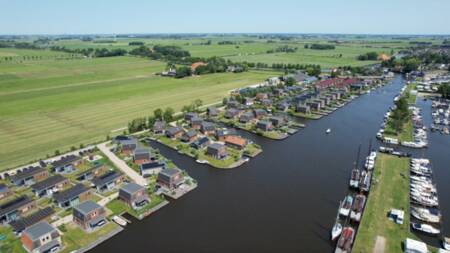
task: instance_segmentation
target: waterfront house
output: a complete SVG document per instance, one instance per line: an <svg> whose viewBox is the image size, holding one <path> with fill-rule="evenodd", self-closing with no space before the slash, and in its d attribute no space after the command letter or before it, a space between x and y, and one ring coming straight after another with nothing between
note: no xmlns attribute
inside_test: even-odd
<svg viewBox="0 0 450 253"><path fill-rule="evenodd" d="M265 110L261 109L256 109L252 112L254 113L256 119L261 119L266 116L267 116L267 112Z"/></svg>
<svg viewBox="0 0 450 253"><path fill-rule="evenodd" d="M319 111L321 110L321 103L319 102L313 101L310 101L306 102L306 105L309 106L310 110Z"/></svg>
<svg viewBox="0 0 450 253"><path fill-rule="evenodd" d="M215 133L215 125L211 122L205 121L203 122L202 123L200 129L203 134L208 135L214 135Z"/></svg>
<svg viewBox="0 0 450 253"><path fill-rule="evenodd" d="M145 163L149 162L152 158L152 157L149 150L145 148L137 148L136 150L135 148L133 155L133 159L134 163L139 165Z"/></svg>
<svg viewBox="0 0 450 253"><path fill-rule="evenodd" d="M127 155L131 154L138 146L137 140L134 138L130 138L132 139L125 140L120 142L121 150L121 152Z"/></svg>
<svg viewBox="0 0 450 253"><path fill-rule="evenodd" d="M154 124L152 129L153 133L158 135L163 134L165 129L166 125L165 121L156 121Z"/></svg>
<svg viewBox="0 0 450 253"><path fill-rule="evenodd" d="M272 131L273 129L273 124L269 121L258 121L256 125L256 128L261 130L264 131Z"/></svg>
<svg viewBox="0 0 450 253"><path fill-rule="evenodd" d="M95 202L88 200L78 205L73 208L73 219L74 223L81 227L84 231L90 232L106 224L106 213L105 208Z"/></svg>
<svg viewBox="0 0 450 253"><path fill-rule="evenodd" d="M214 117L218 116L219 112L217 108L212 106L210 107L208 107L207 110L207 115L210 117Z"/></svg>
<svg viewBox="0 0 450 253"><path fill-rule="evenodd" d="M190 124L191 128L198 130L200 129L202 122L203 124L203 119L198 117L195 117L191 119Z"/></svg>
<svg viewBox="0 0 450 253"><path fill-rule="evenodd" d="M29 197L25 195L16 198L8 201L0 205L0 224L4 224L19 219L22 215L27 213L33 209L37 207L37 206L36 202Z"/></svg>
<svg viewBox="0 0 450 253"><path fill-rule="evenodd" d="M182 128L177 126L178 127L171 127L166 130L166 135L168 138L172 138L172 139L176 138L180 138L183 134L183 132L184 132Z"/></svg>
<svg viewBox="0 0 450 253"><path fill-rule="evenodd" d="M197 149L201 149L207 146L210 142L209 138L207 137L203 137L201 138L196 141L190 144L192 145L189 145L193 148Z"/></svg>
<svg viewBox="0 0 450 253"><path fill-rule="evenodd" d="M57 192L62 190L68 186L70 185L70 183L68 179L59 174L57 174L35 184L31 186L32 190L38 198L45 197L51 197L55 191L56 192Z"/></svg>
<svg viewBox="0 0 450 253"><path fill-rule="evenodd" d="M0 184L0 200L1 200L12 195L13 193L14 192L10 190L7 185L3 184Z"/></svg>
<svg viewBox="0 0 450 253"><path fill-rule="evenodd" d="M159 172L157 179L157 184L162 187L169 188L167 189L172 189L176 188L183 183L184 183L184 177L182 173L179 169L173 168L171 169L165 169Z"/></svg>
<svg viewBox="0 0 450 253"><path fill-rule="evenodd" d="M217 143L212 143L207 146L206 154L213 157L217 159L223 159L227 157L228 155L228 151L227 153L226 148L223 144Z"/></svg>
<svg viewBox="0 0 450 253"><path fill-rule="evenodd" d="M268 84L273 86L277 85L281 83L281 81L279 77L272 77L267 79Z"/></svg>
<svg viewBox="0 0 450 253"><path fill-rule="evenodd" d="M191 129L191 130L188 131L183 134L181 138L181 141L188 143L190 143L196 140L197 138L197 134L196 130Z"/></svg>
<svg viewBox="0 0 450 253"><path fill-rule="evenodd" d="M247 146L248 142L247 140L239 136L233 135L229 135L231 136L226 136L224 139L225 145L227 145L227 146L241 150L245 148Z"/></svg>
<svg viewBox="0 0 450 253"><path fill-rule="evenodd" d="M192 73L195 73L196 69L201 66L206 66L209 64L202 62L196 62L191 65L191 69Z"/></svg>
<svg viewBox="0 0 450 253"><path fill-rule="evenodd" d="M309 105L305 104L299 103L296 108L296 111L302 113L307 114L311 113L311 109Z"/></svg>
<svg viewBox="0 0 450 253"><path fill-rule="evenodd" d="M142 208L149 203L150 203L150 199L147 193L147 189L144 187L135 183L128 183L120 188L119 193L119 199L123 201L125 203L131 208L135 210L138 210Z"/></svg>
<svg viewBox="0 0 450 253"><path fill-rule="evenodd" d="M276 116L272 116L274 117L270 117L270 119L269 119L273 126L278 127L284 126L287 122L285 118Z"/></svg>
<svg viewBox="0 0 450 253"><path fill-rule="evenodd" d="M162 170L165 169L165 163L161 163L157 161L155 161L153 162L145 163L140 166L140 172L143 177L146 177L157 174L158 173Z"/></svg>
<svg viewBox="0 0 450 253"><path fill-rule="evenodd" d="M320 103L320 107L322 108L325 107L325 101L323 99L319 98L316 99L312 101L315 102Z"/></svg>
<svg viewBox="0 0 450 253"><path fill-rule="evenodd" d="M74 155L68 155L66 156L61 158L61 159L54 162L52 164L53 171L56 173L70 173L76 170L75 166L80 165L82 161L81 157Z"/></svg>
<svg viewBox="0 0 450 253"><path fill-rule="evenodd" d="M247 123L253 120L254 120L255 117L253 113L249 111L244 113L239 117L239 122L242 123Z"/></svg>
<svg viewBox="0 0 450 253"><path fill-rule="evenodd" d="M216 132L216 138L220 141L224 142L225 137L228 136L237 135L237 132L233 129L221 129Z"/></svg>
<svg viewBox="0 0 450 253"><path fill-rule="evenodd" d="M19 172L11 177L11 183L17 186L30 185L42 180L43 180L48 177L49 173L48 172L45 168L39 166L37 167L31 167L27 168L20 172Z"/></svg>
<svg viewBox="0 0 450 253"><path fill-rule="evenodd" d="M90 199L92 195L92 194L89 188L88 188L82 184L78 184L76 185L63 191L59 192L53 194L53 197L57 205L61 208L70 208L79 204L80 203Z"/></svg>
<svg viewBox="0 0 450 253"><path fill-rule="evenodd" d="M225 115L224 113L225 118L229 119L233 119L239 116L241 112L241 111L234 108L230 108L225 111Z"/></svg>
<svg viewBox="0 0 450 253"><path fill-rule="evenodd" d="M55 253L59 251L62 247L62 243L61 236L56 228L55 228L46 221L42 221L29 227L22 232L21 237L21 241L25 249L30 253Z"/></svg>
<svg viewBox="0 0 450 253"><path fill-rule="evenodd" d="M336 100L342 99L341 98L341 93L339 92L333 92L332 94L334 95Z"/></svg>
<svg viewBox="0 0 450 253"><path fill-rule="evenodd" d="M98 192L104 192L113 190L120 184L121 184L125 177L122 173L115 171L110 171L105 174L94 178L92 182L94 186Z"/></svg>
<svg viewBox="0 0 450 253"><path fill-rule="evenodd" d="M273 92L274 95L278 97L281 97L285 95L285 93L283 89L274 89Z"/></svg>
<svg viewBox="0 0 450 253"><path fill-rule="evenodd" d="M198 118L198 114L194 112L188 112L184 115L184 119L187 121L190 121L194 118Z"/></svg>
<svg viewBox="0 0 450 253"><path fill-rule="evenodd" d="M85 171L83 171L78 174L77 175L77 180L82 182L83 181L88 180L92 180L93 178L105 173L108 169L104 164L97 164Z"/></svg>

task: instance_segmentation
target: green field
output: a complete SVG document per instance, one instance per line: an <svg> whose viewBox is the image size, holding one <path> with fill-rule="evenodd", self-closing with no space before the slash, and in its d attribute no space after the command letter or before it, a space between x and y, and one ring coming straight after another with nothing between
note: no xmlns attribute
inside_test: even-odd
<svg viewBox="0 0 450 253"><path fill-rule="evenodd" d="M165 68L166 63L131 57L111 57L107 58L81 59L58 61L41 61L21 63L8 63L0 64L0 132L0 170L54 154L56 149L64 151L81 143L103 140L112 130L125 127L130 119L151 115L154 109L169 106L177 110L197 98L202 99L205 104L217 102L232 89L261 82L267 78L279 74L272 72L249 72L238 74L225 73L180 79L167 78L153 75Z"/></svg>
<svg viewBox="0 0 450 253"><path fill-rule="evenodd" d="M369 253L373 252L377 236L381 236L386 239L385 252L398 253L402 253L402 242L407 238L417 239L410 231L409 222L409 158L399 158L394 156L378 153L376 164L374 171L374 176L370 194L352 252L363 253ZM405 210L405 216L403 225L397 224L387 218L387 215L391 208Z"/></svg>

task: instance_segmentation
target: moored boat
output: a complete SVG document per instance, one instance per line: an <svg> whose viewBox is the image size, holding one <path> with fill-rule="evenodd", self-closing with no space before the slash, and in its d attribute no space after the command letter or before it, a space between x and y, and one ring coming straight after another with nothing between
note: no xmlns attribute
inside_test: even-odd
<svg viewBox="0 0 450 253"><path fill-rule="evenodd" d="M436 235L440 233L440 230L432 226L427 224L415 223L411 222L411 227L416 230L425 233L433 235Z"/></svg>
<svg viewBox="0 0 450 253"><path fill-rule="evenodd" d="M450 250L450 238L444 238L443 241L443 248L447 250Z"/></svg>
<svg viewBox="0 0 450 253"><path fill-rule="evenodd" d="M352 206L353 201L353 197L351 195L347 195L342 204L339 210L339 214L345 217L348 217L350 213L350 210Z"/></svg>
<svg viewBox="0 0 450 253"><path fill-rule="evenodd" d="M438 209L436 208L429 208L415 207L411 207L411 215L417 219L427 222L432 223L439 223L441 220L441 215Z"/></svg>
<svg viewBox="0 0 450 253"><path fill-rule="evenodd" d="M332 229L331 234L331 240L333 241L335 240L341 235L343 227L339 219L339 212L338 212L335 223ZM341 205L342 204L338 205L341 206Z"/></svg>
<svg viewBox="0 0 450 253"><path fill-rule="evenodd" d="M335 253L347 253L351 252L351 250L355 234L355 230L351 227L345 227L343 230L341 235L338 241L335 251Z"/></svg>
<svg viewBox="0 0 450 253"><path fill-rule="evenodd" d="M353 221L360 222L362 215L363 210L365 205L366 200L366 196L362 195L363 194L358 194L355 198L355 199L352 206L350 217Z"/></svg>
<svg viewBox="0 0 450 253"><path fill-rule="evenodd" d="M371 172L369 171L363 170L361 174L361 176L359 186L361 191L368 192L370 188L371 178Z"/></svg>
<svg viewBox="0 0 450 253"><path fill-rule="evenodd" d="M354 168L351 173L351 176L349 184L351 188L359 188L360 172L360 170L356 168Z"/></svg>

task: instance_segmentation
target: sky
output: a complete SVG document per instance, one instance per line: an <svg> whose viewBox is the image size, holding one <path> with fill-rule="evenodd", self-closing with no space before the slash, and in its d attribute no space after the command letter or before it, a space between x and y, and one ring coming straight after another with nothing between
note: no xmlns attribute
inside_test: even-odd
<svg viewBox="0 0 450 253"><path fill-rule="evenodd" d="M0 0L1 11L0 20L0 34L109 34L132 33L335 33L358 34L450 34L450 0L445 0L275 0L171 0L158 1L154 0L123 0Z"/></svg>

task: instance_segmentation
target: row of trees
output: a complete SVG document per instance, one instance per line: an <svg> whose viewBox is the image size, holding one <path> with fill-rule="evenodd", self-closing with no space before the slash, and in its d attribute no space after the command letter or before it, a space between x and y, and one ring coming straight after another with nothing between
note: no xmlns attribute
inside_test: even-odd
<svg viewBox="0 0 450 253"><path fill-rule="evenodd" d="M308 45L310 44L305 44L304 47L306 49L320 50L334 50L335 48L335 46L334 45L324 44L314 44Z"/></svg>
<svg viewBox="0 0 450 253"><path fill-rule="evenodd" d="M374 61L378 59L378 53L376 52L367 52L367 53L359 55L357 58L358 60L363 61L368 61L366 60Z"/></svg>
<svg viewBox="0 0 450 253"><path fill-rule="evenodd" d="M400 59L397 59L393 56L390 60L382 62L382 66L385 67L396 69L400 69L404 73L408 73L412 71L416 71L419 67L421 63L420 59L416 57L412 56L407 56L409 57L404 57Z"/></svg>
<svg viewBox="0 0 450 253"><path fill-rule="evenodd" d="M404 124L409 120L410 114L408 107L408 102L406 97L402 96L399 100L395 102L396 108L392 111L391 120L392 118L391 125L392 127L397 133L402 131Z"/></svg>
<svg viewBox="0 0 450 253"><path fill-rule="evenodd" d="M278 48L272 49L267 51L268 54L273 53L283 52L286 53L293 53L297 51L299 49L296 47L291 47L287 45L283 45L285 46L276 47Z"/></svg>
<svg viewBox="0 0 450 253"><path fill-rule="evenodd" d="M153 115L146 118L144 117L137 118L128 123L128 129L129 133L132 133L144 130L153 127L154 123L159 120L163 120L167 122L173 121L174 119L174 114L175 112L173 108L169 107L168 107L164 110L163 110L159 108L155 110L154 109Z"/></svg>

